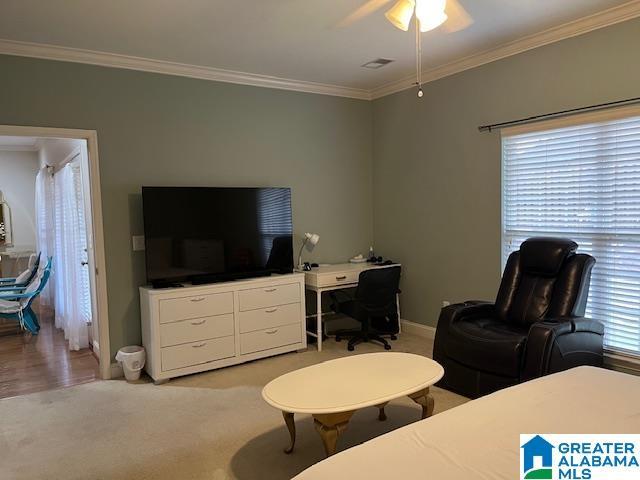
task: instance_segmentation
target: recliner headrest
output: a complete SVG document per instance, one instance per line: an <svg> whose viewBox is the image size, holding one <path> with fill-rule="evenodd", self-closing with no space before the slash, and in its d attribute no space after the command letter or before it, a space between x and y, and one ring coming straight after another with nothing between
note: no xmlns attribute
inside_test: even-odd
<svg viewBox="0 0 640 480"><path fill-rule="evenodd" d="M534 237L528 239L521 244L520 249L520 264L523 271L530 274L546 276L554 276L558 274L563 264L568 257L574 254L578 247L577 243L569 239L562 238L540 237Z"/></svg>

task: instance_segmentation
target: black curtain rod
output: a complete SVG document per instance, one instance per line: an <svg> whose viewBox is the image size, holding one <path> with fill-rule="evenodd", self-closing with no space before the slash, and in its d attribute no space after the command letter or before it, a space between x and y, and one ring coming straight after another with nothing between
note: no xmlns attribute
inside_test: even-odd
<svg viewBox="0 0 640 480"><path fill-rule="evenodd" d="M573 114L591 111L595 111L615 106L627 105L631 104L640 103L640 97L635 97L635 98L599 104L550 113L520 119L511 121L488 125L479 126L478 129L480 132L491 131L511 126L527 124L543 120L571 115Z"/></svg>

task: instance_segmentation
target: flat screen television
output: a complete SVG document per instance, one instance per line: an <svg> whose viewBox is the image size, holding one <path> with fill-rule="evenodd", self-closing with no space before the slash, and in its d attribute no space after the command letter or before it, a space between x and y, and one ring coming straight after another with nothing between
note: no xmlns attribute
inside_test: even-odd
<svg viewBox="0 0 640 480"><path fill-rule="evenodd" d="M293 233L291 203L291 192L289 188L224 188L202 187L142 187L147 280L157 287L168 286L181 282L206 283L270 275L274 273L289 273L293 271Z"/></svg>

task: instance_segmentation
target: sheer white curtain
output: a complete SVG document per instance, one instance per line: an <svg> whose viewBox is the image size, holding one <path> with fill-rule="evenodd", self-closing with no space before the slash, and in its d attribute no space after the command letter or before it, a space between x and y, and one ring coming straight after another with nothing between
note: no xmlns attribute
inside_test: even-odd
<svg viewBox="0 0 640 480"><path fill-rule="evenodd" d="M55 270L55 326L63 329L71 350L77 350L88 347L88 323L91 319L91 308L88 271L86 264L86 251L87 243L80 166L75 162L70 162L54 175L54 220L55 242L54 266Z"/></svg>
<svg viewBox="0 0 640 480"><path fill-rule="evenodd" d="M38 173L36 179L35 199L36 215L37 249L41 254L40 264L45 265L48 257L53 255L55 243L54 232L54 182L51 167L44 167ZM40 304L46 306L53 306L54 278L55 277L51 276L45 288L40 295Z"/></svg>

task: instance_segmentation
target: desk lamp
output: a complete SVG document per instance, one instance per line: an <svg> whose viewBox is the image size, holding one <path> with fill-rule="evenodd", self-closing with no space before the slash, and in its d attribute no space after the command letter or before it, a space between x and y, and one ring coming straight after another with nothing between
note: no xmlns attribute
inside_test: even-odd
<svg viewBox="0 0 640 480"><path fill-rule="evenodd" d="M299 252L298 261L298 270L302 270L304 266L302 262L302 255L305 245L309 252L313 251L314 247L319 241L319 235L314 233L304 233L304 240Z"/></svg>

